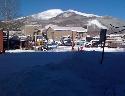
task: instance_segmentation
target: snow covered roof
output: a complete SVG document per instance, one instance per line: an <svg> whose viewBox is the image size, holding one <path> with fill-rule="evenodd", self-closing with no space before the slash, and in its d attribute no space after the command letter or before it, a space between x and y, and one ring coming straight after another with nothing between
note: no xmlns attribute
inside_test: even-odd
<svg viewBox="0 0 125 96"><path fill-rule="evenodd" d="M68 30L78 32L87 32L87 29L86 29L82 27L55 27L52 29L57 30Z"/></svg>
<svg viewBox="0 0 125 96"><path fill-rule="evenodd" d="M55 26L57 25L53 26L55 25L51 26L47 26L44 28L48 29L50 27L54 30L57 31L69 31L82 32L87 32L87 29L86 29L82 27L67 27Z"/></svg>

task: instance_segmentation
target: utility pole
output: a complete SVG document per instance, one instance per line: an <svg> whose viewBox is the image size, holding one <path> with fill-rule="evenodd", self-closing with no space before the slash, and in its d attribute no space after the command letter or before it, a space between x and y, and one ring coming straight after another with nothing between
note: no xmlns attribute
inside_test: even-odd
<svg viewBox="0 0 125 96"><path fill-rule="evenodd" d="M35 50L36 52L36 48L37 38L36 39L37 34L35 32Z"/></svg>

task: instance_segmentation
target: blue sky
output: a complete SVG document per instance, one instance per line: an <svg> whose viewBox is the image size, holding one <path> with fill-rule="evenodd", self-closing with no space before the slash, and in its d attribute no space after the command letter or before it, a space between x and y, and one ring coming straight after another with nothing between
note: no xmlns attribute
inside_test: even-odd
<svg viewBox="0 0 125 96"><path fill-rule="evenodd" d="M22 16L33 15L31 14L37 13L51 9L59 9L66 10L71 9L82 12L95 14L98 15L106 15L113 16L118 18L123 19L125 20L125 0L21 0L21 14Z"/></svg>

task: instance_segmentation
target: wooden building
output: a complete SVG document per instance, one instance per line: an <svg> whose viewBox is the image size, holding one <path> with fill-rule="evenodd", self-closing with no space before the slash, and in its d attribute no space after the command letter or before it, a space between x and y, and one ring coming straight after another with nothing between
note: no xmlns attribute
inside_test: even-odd
<svg viewBox="0 0 125 96"><path fill-rule="evenodd" d="M3 51L3 31L0 30L0 53L3 53L4 49Z"/></svg>

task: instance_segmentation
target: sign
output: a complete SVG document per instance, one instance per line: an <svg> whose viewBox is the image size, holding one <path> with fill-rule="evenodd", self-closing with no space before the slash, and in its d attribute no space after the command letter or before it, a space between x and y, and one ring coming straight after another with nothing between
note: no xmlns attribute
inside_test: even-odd
<svg viewBox="0 0 125 96"><path fill-rule="evenodd" d="M100 40L99 41L101 42L105 42L106 38L107 29L101 29L100 34Z"/></svg>

